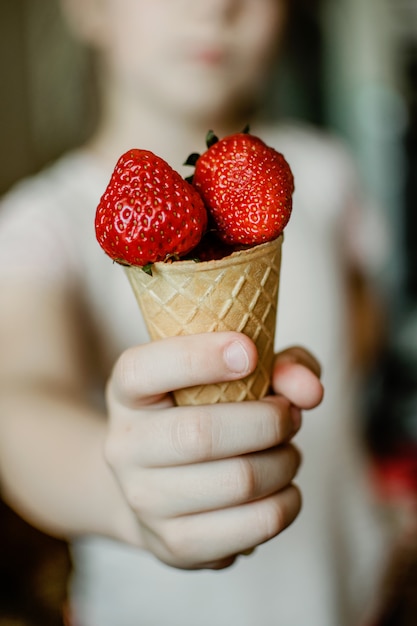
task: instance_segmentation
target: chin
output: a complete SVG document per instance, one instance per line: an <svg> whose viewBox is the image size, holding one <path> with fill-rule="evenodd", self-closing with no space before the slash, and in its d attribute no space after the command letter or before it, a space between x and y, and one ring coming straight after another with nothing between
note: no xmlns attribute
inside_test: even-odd
<svg viewBox="0 0 417 626"><path fill-rule="evenodd" d="M203 85L198 85L191 83L192 89L185 90L175 93L166 94L164 100L172 110L174 107L179 114L184 114L193 119L200 120L208 120L209 125L217 120L223 120L237 109L241 110L246 109L251 112L256 106L256 92L239 89L230 89L230 85L226 88L221 84L215 84L207 82Z"/></svg>

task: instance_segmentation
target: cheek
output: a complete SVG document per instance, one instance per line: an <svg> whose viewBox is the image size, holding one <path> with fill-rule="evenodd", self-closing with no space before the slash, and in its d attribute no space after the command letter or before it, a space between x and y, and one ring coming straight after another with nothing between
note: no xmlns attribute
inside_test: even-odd
<svg viewBox="0 0 417 626"><path fill-rule="evenodd" d="M258 15L251 20L249 15L242 24L241 29L240 40L245 43L245 47L248 60L252 59L257 62L263 62L274 57L278 49L279 44L282 38L284 23L282 12L277 7L273 10L269 10L259 11Z"/></svg>
<svg viewBox="0 0 417 626"><path fill-rule="evenodd" d="M269 71L273 61L276 57L278 49L278 43L276 37L276 31L271 31L269 34L264 31L248 30L245 36L239 46L240 49L236 57L237 64L239 68L239 72L246 81L262 82Z"/></svg>

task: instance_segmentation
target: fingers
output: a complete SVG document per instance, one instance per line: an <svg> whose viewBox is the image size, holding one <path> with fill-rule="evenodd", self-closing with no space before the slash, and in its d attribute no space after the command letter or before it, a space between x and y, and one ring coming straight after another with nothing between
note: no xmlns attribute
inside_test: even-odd
<svg viewBox="0 0 417 626"><path fill-rule="evenodd" d="M132 484L127 497L130 505L140 516L143 521L156 517L169 518L238 506L277 493L289 485L296 476L300 463L301 455L293 445L286 445L257 453L191 466L179 466L170 468L148 469L142 471L141 481Z"/></svg>
<svg viewBox="0 0 417 626"><path fill-rule="evenodd" d="M149 405L155 406L168 393L174 390L196 385L215 383L244 378L255 369L257 361L256 349L252 341L242 333L220 332L169 338L133 348L124 352L116 364L110 382L111 393L124 405L133 408ZM300 408L309 409L319 404L323 396L323 388L319 380L320 372L320 364L312 355L302 348L294 347L286 350L277 355L272 376L272 384L275 392L288 398L292 404Z"/></svg>
<svg viewBox="0 0 417 626"><path fill-rule="evenodd" d="M165 521L156 531L148 531L147 541L156 555L166 563L187 569L206 568L216 569L230 565L233 561L236 554L240 554L273 538L290 525L301 510L301 496L297 487L290 484L287 488L264 498L235 507L191 515Z"/></svg>
<svg viewBox="0 0 417 626"><path fill-rule="evenodd" d="M162 560L176 567L195 568L207 567L215 569L226 567L234 561L236 552L244 552L277 534L293 521L299 510L299 492L288 487L298 471L301 456L293 445L282 443L289 439L294 428L289 402L281 397L271 397L262 402L201 407L173 407L169 410L127 409L115 419L111 419L105 454L117 477L127 502L139 523L144 546ZM195 429L196 410L203 410L199 426Z"/></svg>
<svg viewBox="0 0 417 626"><path fill-rule="evenodd" d="M268 397L262 402L251 402L209 405L197 407L172 407L169 411L153 409L151 415L145 410L126 410L122 413L118 411L117 419L110 420L106 452L111 464L128 463L138 464L142 467L169 467L179 465L187 465L232 457L275 447L289 440L298 429L299 425L294 417L292 407L284 397Z"/></svg>
<svg viewBox="0 0 417 626"><path fill-rule="evenodd" d="M286 350L277 355L274 366L272 380L273 388L275 392L284 396L296 407L303 409L311 409L320 404L323 397L324 391L323 387L319 379L321 372L320 365L312 355L302 348L295 347Z"/></svg>
<svg viewBox="0 0 417 626"><path fill-rule="evenodd" d="M256 348L251 340L243 334L231 332L218 332L169 338L133 348L124 352L116 364L110 383L113 392L120 402L132 408L152 403L168 392L190 386L228 381L243 378L255 369L257 360Z"/></svg>
<svg viewBox="0 0 417 626"><path fill-rule="evenodd" d="M288 362L297 363L304 366L309 369L319 378L321 377L321 366L319 362L313 354L304 348L297 346L292 346L280 352L277 356L277 360L281 362Z"/></svg>

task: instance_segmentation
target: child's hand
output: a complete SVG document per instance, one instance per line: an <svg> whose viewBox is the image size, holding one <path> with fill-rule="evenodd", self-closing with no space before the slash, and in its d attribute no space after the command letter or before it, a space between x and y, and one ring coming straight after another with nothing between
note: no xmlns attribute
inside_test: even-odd
<svg viewBox="0 0 417 626"><path fill-rule="evenodd" d="M176 337L154 342L125 351L117 363L108 386L109 431L106 446L106 456L136 517L140 538L138 543L163 561L180 568L220 568L231 564L237 555L270 539L292 523L299 511L301 502L299 491L292 483L300 464L300 453L289 442L300 426L300 408L311 408L321 401L322 388L317 376L318 366L314 359L301 349L288 350L277 358L272 383L277 394L261 401L184 407L174 407L169 391L183 387L243 378L255 368L257 356L253 343L246 336L235 333L210 333L201 335Z"/></svg>

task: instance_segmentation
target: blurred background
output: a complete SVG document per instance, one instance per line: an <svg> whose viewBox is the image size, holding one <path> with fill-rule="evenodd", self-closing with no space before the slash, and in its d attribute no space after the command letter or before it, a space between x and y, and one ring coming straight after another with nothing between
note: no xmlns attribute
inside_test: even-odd
<svg viewBox="0 0 417 626"><path fill-rule="evenodd" d="M380 277L381 287L389 297L389 334L386 351L363 391L367 417L363 432L375 461L375 486L401 521L398 552L394 555L381 602L381 616L376 618L375 626L406 626L417 623L416 591L417 583L417 452L417 248L413 239L417 232L417 5L417 0L293 0L293 14L280 71L271 85L267 111L272 118L284 115L299 118L342 136L355 154L365 189L386 215L393 249ZM68 149L81 143L93 126L95 113L94 84L90 57L69 36L61 20L56 0L0 0L0 193L6 192L15 181L36 171ZM65 599L65 581L71 566L66 545L35 532L0 503L0 625L62 625L61 607Z"/></svg>

